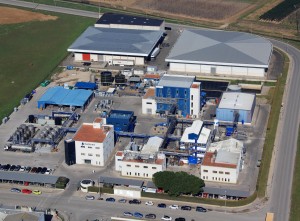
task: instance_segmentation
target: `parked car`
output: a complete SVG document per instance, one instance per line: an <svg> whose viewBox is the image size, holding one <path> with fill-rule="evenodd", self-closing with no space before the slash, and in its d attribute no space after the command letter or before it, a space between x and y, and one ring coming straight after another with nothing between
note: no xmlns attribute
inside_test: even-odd
<svg viewBox="0 0 300 221"><path fill-rule="evenodd" d="M175 221L186 221L186 219L182 217L178 217L180 218L176 218Z"/></svg>
<svg viewBox="0 0 300 221"><path fill-rule="evenodd" d="M190 211L191 210L191 206L181 206L181 210L186 210Z"/></svg>
<svg viewBox="0 0 300 221"><path fill-rule="evenodd" d="M21 172L25 172L26 171L26 167L25 166L21 166L19 171Z"/></svg>
<svg viewBox="0 0 300 221"><path fill-rule="evenodd" d="M26 167L25 171L28 172L30 172L32 168L29 166L27 167Z"/></svg>
<svg viewBox="0 0 300 221"><path fill-rule="evenodd" d="M32 193L36 195L41 195L43 193L39 190L33 190Z"/></svg>
<svg viewBox="0 0 300 221"><path fill-rule="evenodd" d="M34 172L37 173L41 173L42 169L42 167L38 167L36 171Z"/></svg>
<svg viewBox="0 0 300 221"><path fill-rule="evenodd" d="M207 212L207 209L199 206L197 206L196 209L197 212Z"/></svg>
<svg viewBox="0 0 300 221"><path fill-rule="evenodd" d="M129 204L141 204L141 201L137 199L132 199L134 200L129 200Z"/></svg>
<svg viewBox="0 0 300 221"><path fill-rule="evenodd" d="M126 203L128 201L125 199L121 199L117 201L120 203Z"/></svg>
<svg viewBox="0 0 300 221"><path fill-rule="evenodd" d="M172 220L172 217L165 215L161 218L161 220L170 221Z"/></svg>
<svg viewBox="0 0 300 221"><path fill-rule="evenodd" d="M27 189L22 189L22 193L27 194L31 194L33 192L31 190Z"/></svg>
<svg viewBox="0 0 300 221"><path fill-rule="evenodd" d="M109 198L107 198L106 201L109 202L115 202L115 199L111 197Z"/></svg>
<svg viewBox="0 0 300 221"><path fill-rule="evenodd" d="M146 203L145 201L145 205L152 206L155 204L151 201L147 201Z"/></svg>
<svg viewBox="0 0 300 221"><path fill-rule="evenodd" d="M179 206L177 205L170 205L169 208L172 209L179 209Z"/></svg>
<svg viewBox="0 0 300 221"><path fill-rule="evenodd" d="M156 215L154 214L146 214L145 217L147 219L156 219Z"/></svg>
<svg viewBox="0 0 300 221"><path fill-rule="evenodd" d="M10 164L6 164L4 167L4 171L8 171L9 170L11 165Z"/></svg>
<svg viewBox="0 0 300 221"><path fill-rule="evenodd" d="M50 169L48 168L45 173L46 174L51 174L52 173L52 169Z"/></svg>
<svg viewBox="0 0 300 221"><path fill-rule="evenodd" d="M96 198L94 196L88 195L84 197L86 198L84 199L89 200L94 200Z"/></svg>
<svg viewBox="0 0 300 221"><path fill-rule="evenodd" d="M33 167L30 171L31 173L35 173L37 169L37 167Z"/></svg>
<svg viewBox="0 0 300 221"><path fill-rule="evenodd" d="M45 174L47 170L47 167L43 167L41 171L41 174Z"/></svg>
<svg viewBox="0 0 300 221"><path fill-rule="evenodd" d="M11 188L11 190L9 191L19 193L22 191L20 189L16 188Z"/></svg>
<svg viewBox="0 0 300 221"><path fill-rule="evenodd" d="M130 212L124 212L123 215L128 217L132 217L134 215Z"/></svg>
<svg viewBox="0 0 300 221"><path fill-rule="evenodd" d="M134 215L134 217L139 218L143 218L143 214L139 213L140 212L136 212L132 215Z"/></svg>
<svg viewBox="0 0 300 221"><path fill-rule="evenodd" d="M15 171L19 171L21 167L20 165L17 165L14 170Z"/></svg>
<svg viewBox="0 0 300 221"><path fill-rule="evenodd" d="M11 165L9 169L10 171L14 171L16 167L15 165Z"/></svg>
<svg viewBox="0 0 300 221"><path fill-rule="evenodd" d="M162 208L166 208L166 204L162 203L161 203L157 205L159 206L157 207Z"/></svg>

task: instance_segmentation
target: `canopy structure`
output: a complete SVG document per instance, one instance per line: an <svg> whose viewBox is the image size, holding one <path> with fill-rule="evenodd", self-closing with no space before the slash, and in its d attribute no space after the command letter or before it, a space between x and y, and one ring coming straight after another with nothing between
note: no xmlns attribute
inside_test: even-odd
<svg viewBox="0 0 300 221"><path fill-rule="evenodd" d="M88 82L78 82L73 86L77 89L82 89L89 90L93 90L97 89L97 85L96 83Z"/></svg>
<svg viewBox="0 0 300 221"><path fill-rule="evenodd" d="M37 104L38 108L44 108L48 105L68 106L77 107L85 107L89 102L92 99L93 93L92 91L80 89L73 89L75 90L66 89L60 86L56 86L58 87L53 87L48 89L42 96L38 101Z"/></svg>

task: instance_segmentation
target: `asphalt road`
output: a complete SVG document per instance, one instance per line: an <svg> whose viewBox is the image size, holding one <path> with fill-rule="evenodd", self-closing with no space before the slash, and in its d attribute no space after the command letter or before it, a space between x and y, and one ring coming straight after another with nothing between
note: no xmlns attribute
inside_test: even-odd
<svg viewBox="0 0 300 221"><path fill-rule="evenodd" d="M270 190L269 195L269 200L264 208L255 212L242 214L228 213L210 212L206 214L187 214L187 217L199 220L203 219L212 221L219 220L243 221L254 220L252 221L264 220L265 211L270 211L275 212L275 221L287 221L289 216L291 190L296 149L297 145L298 128L300 115L300 86L299 88L300 81L299 70L300 51L284 43L273 40L271 40L275 46L287 52L292 58L291 67L286 89L284 102L276 145L275 152L274 168L271 166L271 181L268 186ZM136 206L114 204L113 207L105 202L88 202L88 206L79 212L75 209L82 208L83 199L65 193L59 197L49 196L42 205L53 207L53 206L74 216L74 220L82 220L82 218L89 218L91 213L107 216L112 215L118 215L122 214L124 210L136 210ZM82 16L98 18L98 13L89 12L78 10L43 5L13 0L0 0L0 3L16 5L23 7L32 8ZM1 194L1 203L15 203L21 200L29 204L40 203L41 199L31 196L23 196L16 198L11 193ZM144 206L138 208L140 212L145 213L150 212L157 212L157 214L162 214L161 210L154 207L150 209ZM168 213L178 215L173 210Z"/></svg>

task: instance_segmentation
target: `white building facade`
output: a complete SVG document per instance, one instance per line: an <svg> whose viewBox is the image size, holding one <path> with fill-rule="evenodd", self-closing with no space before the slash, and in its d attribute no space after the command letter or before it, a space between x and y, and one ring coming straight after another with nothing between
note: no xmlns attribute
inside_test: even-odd
<svg viewBox="0 0 300 221"><path fill-rule="evenodd" d="M73 139L75 140L76 164L88 164L96 166L104 166L114 149L114 131L112 125L107 125L103 124L102 118L98 118L92 123L84 123L79 129L76 133Z"/></svg>
<svg viewBox="0 0 300 221"><path fill-rule="evenodd" d="M156 88L152 87L148 89L146 93L142 99L142 113L144 114L148 114L152 115L156 114L157 107L157 103L155 99L155 89Z"/></svg>
<svg viewBox="0 0 300 221"><path fill-rule="evenodd" d="M205 181L217 182L226 183L231 183L236 184L238 181L239 174L242 168L243 144L239 141L235 139L231 139L223 141L214 143L213 142L206 153L201 166L201 178Z"/></svg>

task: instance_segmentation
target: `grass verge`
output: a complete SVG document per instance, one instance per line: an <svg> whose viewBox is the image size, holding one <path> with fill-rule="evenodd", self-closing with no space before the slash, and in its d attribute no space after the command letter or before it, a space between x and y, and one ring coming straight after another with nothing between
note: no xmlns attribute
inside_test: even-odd
<svg viewBox="0 0 300 221"><path fill-rule="evenodd" d="M282 76L278 78L278 80L274 89L271 93L274 93L270 97L271 111L268 121L265 141L263 150L262 161L259 173L257 184L257 196L261 198L266 196L265 195L267 185L270 166L272 155L276 134L281 106L284 90L288 72L289 64L289 60L285 53L283 54L284 58L284 65L283 72Z"/></svg>
<svg viewBox="0 0 300 221"><path fill-rule="evenodd" d="M297 151L296 155L294 172L292 188L292 192L291 196L292 196L291 202L291 206L290 217L289 221L299 221L300 217L300 212L299 208L300 200L300 194L299 190L300 186L300 130L298 133L298 138Z"/></svg>
<svg viewBox="0 0 300 221"><path fill-rule="evenodd" d="M18 106L21 99L26 94L38 86L40 82L47 78L55 71L57 66L68 54L67 47L90 25L94 24L94 19L55 13L42 12L42 13L57 16L58 20L40 22L36 21L31 22L0 26L0 71L0 119L10 114L15 106Z"/></svg>

